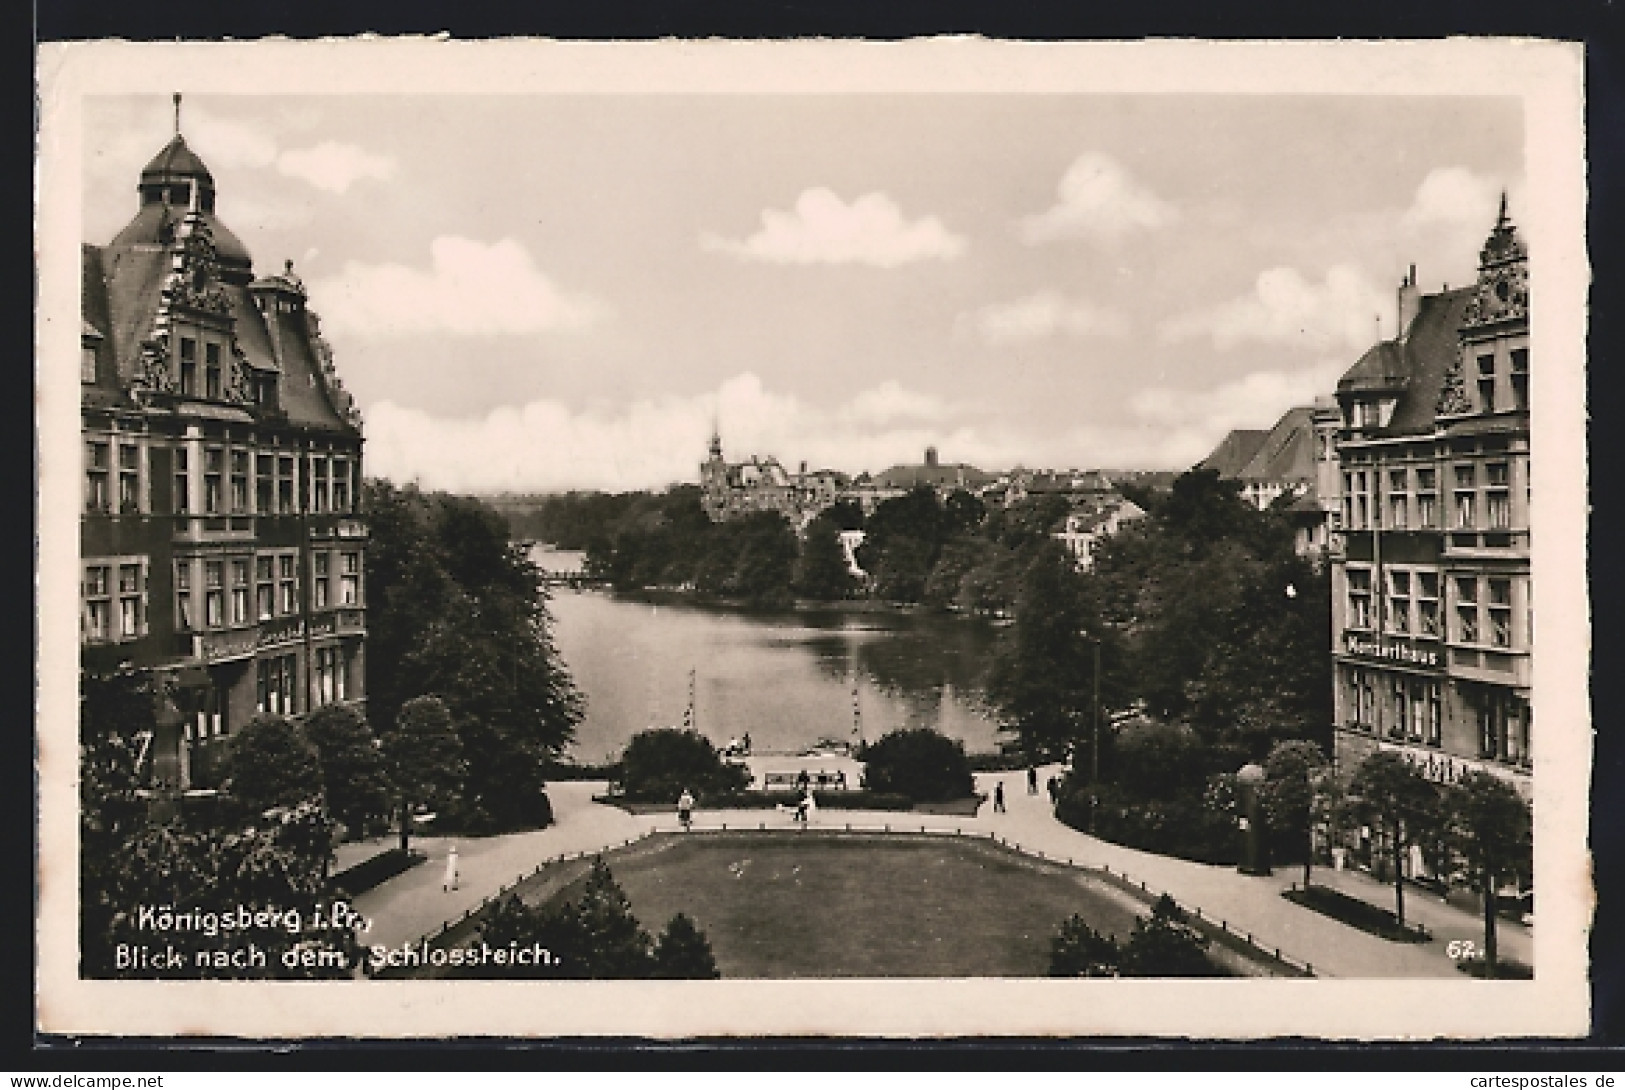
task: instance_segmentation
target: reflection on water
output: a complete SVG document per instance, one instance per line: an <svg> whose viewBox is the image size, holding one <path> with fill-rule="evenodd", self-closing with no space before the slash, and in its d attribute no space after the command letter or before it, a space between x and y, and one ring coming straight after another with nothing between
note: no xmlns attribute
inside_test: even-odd
<svg viewBox="0 0 1625 1090"><path fill-rule="evenodd" d="M551 601L556 644L588 703L572 754L580 762L598 762L618 752L632 734L649 727L681 725L687 708L692 670L696 727L718 745L749 732L756 750L798 751L822 739L873 741L894 728L928 726L963 741L971 753L997 750L996 723L982 704L981 688L995 641L995 630L981 622L933 615L823 608L774 613L748 612L668 597L630 598L599 591L556 591Z"/></svg>

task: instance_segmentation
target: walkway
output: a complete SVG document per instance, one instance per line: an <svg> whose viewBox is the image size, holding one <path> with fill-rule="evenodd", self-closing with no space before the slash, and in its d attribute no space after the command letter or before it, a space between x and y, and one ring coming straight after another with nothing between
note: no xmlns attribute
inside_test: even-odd
<svg viewBox="0 0 1625 1090"><path fill-rule="evenodd" d="M1261 945L1313 965L1317 975L1343 977L1458 977L1444 949L1452 938L1482 942L1481 920L1416 889L1407 890L1407 919L1423 922L1435 937L1426 944L1395 943L1365 933L1287 901L1279 893L1301 877L1301 868L1282 869L1267 877L1246 876L1229 867L1200 864L1115 845L1071 829L1055 819L1045 794L1027 795L1024 773L978 773L977 788L991 797L995 781L1004 782L1008 812L995 814L989 801L975 817L819 809L812 820L815 828L891 826L894 831L926 830L990 834L1029 851L1093 866L1106 866L1180 902L1253 937ZM558 823L544 830L458 842L462 879L459 891L442 891L448 837L418 838L414 845L429 852L430 860L357 899L356 908L374 923L363 942L393 945L417 939L462 914L546 858L617 846L650 830L675 826L674 813L634 816L590 800L605 789L603 782L566 782L548 786ZM696 827L794 827L787 811L699 810L695 816ZM1314 880L1387 907L1393 891L1361 874L1316 868ZM1532 936L1527 928L1506 922L1498 932L1503 956L1532 964ZM1060 771L1057 766L1040 769L1040 783Z"/></svg>

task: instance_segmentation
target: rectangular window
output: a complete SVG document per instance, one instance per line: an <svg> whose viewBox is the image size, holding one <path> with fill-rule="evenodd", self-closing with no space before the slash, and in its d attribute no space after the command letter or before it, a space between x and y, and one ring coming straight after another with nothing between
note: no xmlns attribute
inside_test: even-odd
<svg viewBox="0 0 1625 1090"><path fill-rule="evenodd" d="M120 564L118 579L120 627L118 636L122 639L133 638L143 634L145 627L145 591L142 564Z"/></svg>
<svg viewBox="0 0 1625 1090"><path fill-rule="evenodd" d="M1490 578L1488 582L1489 599L1488 605L1489 632L1491 645L1500 648L1508 648L1512 646L1511 619L1511 583L1509 579L1501 578Z"/></svg>
<svg viewBox="0 0 1625 1090"><path fill-rule="evenodd" d="M250 453L243 450L233 450L230 454L231 477L230 481L232 512L241 514L249 512L249 475Z"/></svg>
<svg viewBox="0 0 1625 1090"><path fill-rule="evenodd" d="M336 689L336 649L331 647L317 649L316 658L317 678L315 700L316 705L326 705L334 702Z"/></svg>
<svg viewBox="0 0 1625 1090"><path fill-rule="evenodd" d="M1427 718L1424 741L1427 745L1435 747L1442 745L1442 705L1440 684L1432 681L1428 686L1427 698L1428 702Z"/></svg>
<svg viewBox="0 0 1625 1090"><path fill-rule="evenodd" d="M1367 671L1360 671L1359 682L1360 693L1359 698L1359 723L1364 730L1374 731L1376 727L1376 712L1375 707L1374 684L1371 673Z"/></svg>
<svg viewBox="0 0 1625 1090"><path fill-rule="evenodd" d="M268 659L262 659L257 663L256 692L258 711L286 715L297 714L294 698L297 666L294 656L278 656Z"/></svg>
<svg viewBox="0 0 1625 1090"><path fill-rule="evenodd" d="M292 554L285 554L278 557L278 570L281 610L284 616L298 612L297 594L296 557Z"/></svg>
<svg viewBox="0 0 1625 1090"><path fill-rule="evenodd" d="M1478 387L1481 412L1490 413L1495 412L1495 368L1493 355L1481 355L1477 357Z"/></svg>
<svg viewBox="0 0 1625 1090"><path fill-rule="evenodd" d="M335 457L333 461L332 492L332 509L338 513L351 513L350 489L350 464L347 459Z"/></svg>
<svg viewBox="0 0 1625 1090"><path fill-rule="evenodd" d="M361 583L360 554L355 552L343 552L341 556L340 603L344 606L359 605L361 600Z"/></svg>
<svg viewBox="0 0 1625 1090"><path fill-rule="evenodd" d="M255 511L260 514L271 514L274 510L275 478L275 460L273 456L265 454L256 454L255 459Z"/></svg>
<svg viewBox="0 0 1625 1090"><path fill-rule="evenodd" d="M1394 529L1405 529L1407 525L1408 503L1408 473L1404 468L1389 471L1389 526Z"/></svg>
<svg viewBox="0 0 1625 1090"><path fill-rule="evenodd" d="M95 383L97 378L96 359L96 349L86 346L81 350L81 383Z"/></svg>
<svg viewBox="0 0 1625 1090"><path fill-rule="evenodd" d="M1417 630L1419 635L1430 638L1436 638L1440 635L1438 594L1439 590L1439 575L1434 572L1417 572L1416 577L1415 593L1417 605Z"/></svg>
<svg viewBox="0 0 1625 1090"><path fill-rule="evenodd" d="M223 476L225 453L221 448L206 448L205 453L204 478L204 513L212 515L223 513Z"/></svg>
<svg viewBox="0 0 1625 1090"><path fill-rule="evenodd" d="M1411 573L1407 571L1389 569L1387 573L1389 595L1386 622L1389 631L1400 634L1408 633L1410 629Z"/></svg>
<svg viewBox="0 0 1625 1090"><path fill-rule="evenodd" d="M1352 472L1343 472L1343 493L1342 497L1343 515L1343 522L1346 528L1355 529L1353 504L1354 484L1354 478Z"/></svg>
<svg viewBox="0 0 1625 1090"><path fill-rule="evenodd" d="M218 344L206 343L205 351L206 398L220 400L222 390L221 383L220 348Z"/></svg>
<svg viewBox="0 0 1625 1090"><path fill-rule="evenodd" d="M177 447L173 452L173 508L175 514L186 514L190 511L189 493L188 450L183 447Z"/></svg>
<svg viewBox="0 0 1625 1090"><path fill-rule="evenodd" d="M1371 571L1361 569L1349 569L1347 573L1349 617L1348 621L1349 627L1357 629L1367 629L1371 627Z"/></svg>
<svg viewBox="0 0 1625 1090"><path fill-rule="evenodd" d="M312 508L314 512L320 513L328 511L330 472L329 460L326 456L316 455L311 458L313 486Z"/></svg>
<svg viewBox="0 0 1625 1090"><path fill-rule="evenodd" d="M193 629L190 592L191 586L191 562L187 560L178 560L175 564L176 614L177 629L184 632Z"/></svg>
<svg viewBox="0 0 1625 1090"><path fill-rule="evenodd" d="M111 637L110 623L111 619L110 567L103 565L89 565L84 568L82 630L83 639L87 641L105 641Z"/></svg>
<svg viewBox="0 0 1625 1090"><path fill-rule="evenodd" d="M1509 530L1511 526L1509 480L1509 464L1504 462L1486 464L1487 485L1486 490L1486 513L1490 530Z"/></svg>
<svg viewBox="0 0 1625 1090"><path fill-rule="evenodd" d="M232 583L231 588L231 624L241 625L248 623L248 602L250 581L249 576L249 563L245 560L233 560L231 564Z"/></svg>
<svg viewBox="0 0 1625 1090"><path fill-rule="evenodd" d="M86 479L85 510L92 513L108 513L110 509L109 456L109 443L93 441L86 444Z"/></svg>
<svg viewBox="0 0 1625 1090"><path fill-rule="evenodd" d="M1425 683L1414 679L1410 683L1408 728L1407 737L1411 742L1421 742L1425 735L1427 715L1427 687Z"/></svg>
<svg viewBox="0 0 1625 1090"><path fill-rule="evenodd" d="M324 550L312 554L314 578L313 583L313 593L314 597L313 608L319 610L327 608L329 603L329 564L330 554Z"/></svg>
<svg viewBox="0 0 1625 1090"><path fill-rule="evenodd" d="M1436 470L1429 468L1419 468L1416 472L1417 525L1422 528L1437 528L1437 477Z"/></svg>
<svg viewBox="0 0 1625 1090"><path fill-rule="evenodd" d="M118 449L119 465L119 509L121 513L140 513L140 449L134 444L120 444Z"/></svg>
<svg viewBox="0 0 1625 1090"><path fill-rule="evenodd" d="M1523 410L1529 407L1529 350L1525 348L1515 348L1510 352L1511 364L1511 386L1515 409Z"/></svg>
<svg viewBox="0 0 1625 1090"><path fill-rule="evenodd" d="M220 561L205 561L205 625L211 629L224 626L224 563Z"/></svg>
<svg viewBox="0 0 1625 1090"><path fill-rule="evenodd" d="M1453 525L1455 529L1470 530L1475 528L1475 470L1473 465L1459 465L1454 468L1455 482L1454 505L1455 515Z"/></svg>
<svg viewBox="0 0 1625 1090"><path fill-rule="evenodd" d="M1479 624L1477 598L1477 577L1462 577L1455 580L1456 591L1457 639L1461 643L1475 644L1479 642Z"/></svg>
<svg viewBox="0 0 1625 1090"><path fill-rule="evenodd" d="M273 559L268 556L260 556L255 559L256 591L256 616L261 621L270 620L274 615L274 602Z"/></svg>
<svg viewBox="0 0 1625 1090"><path fill-rule="evenodd" d="M1391 684L1392 704L1392 717L1389 723L1387 732L1390 737L1400 739L1404 737L1408 720L1409 699L1408 682L1403 677L1395 677Z"/></svg>
<svg viewBox="0 0 1625 1090"><path fill-rule="evenodd" d="M182 396L195 397L198 393L196 340L183 337L180 342L180 381Z"/></svg>
<svg viewBox="0 0 1625 1090"><path fill-rule="evenodd" d="M292 456L283 455L278 457L277 496L278 494L277 511L282 514L295 513L294 498L294 469L295 461Z"/></svg>

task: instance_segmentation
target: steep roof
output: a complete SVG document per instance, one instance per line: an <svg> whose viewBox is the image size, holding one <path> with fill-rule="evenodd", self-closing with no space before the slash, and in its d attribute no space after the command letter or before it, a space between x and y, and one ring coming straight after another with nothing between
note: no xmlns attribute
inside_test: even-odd
<svg viewBox="0 0 1625 1090"><path fill-rule="evenodd" d="M1266 435L1257 452L1236 476L1245 481L1305 482L1314 479L1312 408L1306 406L1289 409Z"/></svg>
<svg viewBox="0 0 1625 1090"><path fill-rule="evenodd" d="M945 487L961 485L974 488L992 480L993 476L976 467L961 463L927 465L929 464L896 464L872 478L878 487L909 488L924 484L934 487Z"/></svg>
<svg viewBox="0 0 1625 1090"><path fill-rule="evenodd" d="M1438 398L1446 374L1458 353L1458 332L1475 289L1471 286L1420 297L1418 309L1402 341L1384 341L1372 347L1337 383L1339 397L1348 397L1380 390L1398 398L1386 428L1373 430L1378 434L1422 434L1433 429Z"/></svg>
<svg viewBox="0 0 1625 1090"><path fill-rule="evenodd" d="M1196 468L1216 470L1220 477L1228 479L1235 478L1252 460L1269 436L1269 431L1253 429L1236 429L1227 434L1210 454L1198 464Z"/></svg>

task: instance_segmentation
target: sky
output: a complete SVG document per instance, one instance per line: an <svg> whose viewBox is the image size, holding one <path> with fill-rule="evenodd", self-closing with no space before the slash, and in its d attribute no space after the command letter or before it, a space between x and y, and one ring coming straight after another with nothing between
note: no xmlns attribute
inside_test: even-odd
<svg viewBox="0 0 1625 1090"><path fill-rule="evenodd" d="M367 473L457 491L629 490L695 480L714 425L731 461L755 454L853 473L921 460L925 448L982 468L1186 469L1234 428L1268 428L1284 410L1326 395L1371 342L1394 335L1397 283L1414 262L1424 292L1469 282L1504 189L1515 221L1524 198L1522 116L1518 98L1306 95L927 93L878 95L187 95L180 128L217 179L217 212L268 273L292 258L365 422ZM86 104L85 241L107 243L135 212L138 172L174 131L168 95L93 98Z"/></svg>

